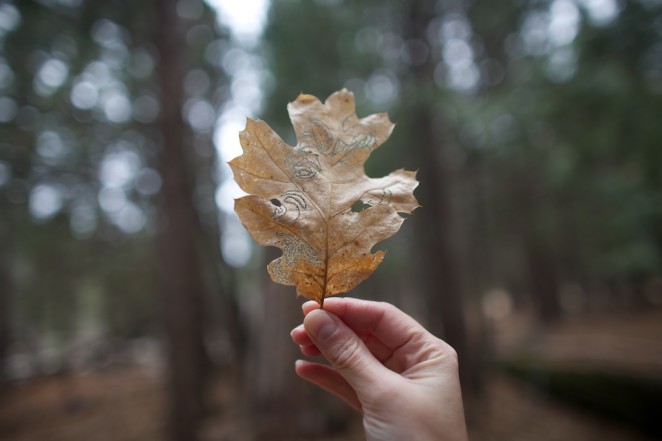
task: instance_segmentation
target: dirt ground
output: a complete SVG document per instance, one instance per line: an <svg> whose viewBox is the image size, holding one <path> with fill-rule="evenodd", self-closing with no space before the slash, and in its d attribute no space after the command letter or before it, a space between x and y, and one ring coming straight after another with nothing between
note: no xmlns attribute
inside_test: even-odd
<svg viewBox="0 0 662 441"><path fill-rule="evenodd" d="M131 366L122 366L83 374L52 376L14 385L4 394L0 403L0 441L155 441L165 439L162 417L165 413L162 377L157 371ZM662 370L662 310L636 314L621 314L567 321L556 327L534 332L517 328L514 321L507 327L495 326L494 332L498 335L497 355L522 353L533 354L550 362L581 366L594 365L635 372L642 375L659 375ZM652 439L616 422L606 420L558 402L520 381L495 371L487 375L483 395L466 405L471 408L470 430L472 441L652 441ZM220 376L212 395L213 411L202 430L204 440L250 441L255 439L251 431L251 421L235 402L241 392L235 374L229 373ZM349 432L330 438L315 438L319 441L362 440L360 418L355 415L349 425Z"/></svg>

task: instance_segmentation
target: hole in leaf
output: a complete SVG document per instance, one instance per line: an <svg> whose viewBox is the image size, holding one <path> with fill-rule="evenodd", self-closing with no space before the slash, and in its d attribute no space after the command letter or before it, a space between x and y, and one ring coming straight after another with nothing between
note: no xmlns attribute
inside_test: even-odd
<svg viewBox="0 0 662 441"><path fill-rule="evenodd" d="M372 207L372 205L361 200L357 200L351 207L351 211L354 212L358 213Z"/></svg>
<svg viewBox="0 0 662 441"><path fill-rule="evenodd" d="M277 207L280 207L282 204L279 200L274 198L275 199L271 199L270 202Z"/></svg>

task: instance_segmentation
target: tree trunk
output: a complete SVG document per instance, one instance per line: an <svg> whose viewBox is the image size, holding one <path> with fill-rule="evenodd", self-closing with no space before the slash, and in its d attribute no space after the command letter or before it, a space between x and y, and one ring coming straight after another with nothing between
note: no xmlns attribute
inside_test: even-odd
<svg viewBox="0 0 662 441"><path fill-rule="evenodd" d="M529 240L525 245L525 252L527 265L529 288L539 319L544 323L549 323L559 318L561 314L561 308L559 304L558 285L558 279L556 275L556 268L553 261L545 250L541 248L539 244Z"/></svg>
<svg viewBox="0 0 662 441"><path fill-rule="evenodd" d="M424 263L426 299L431 316L429 323L430 331L444 338L457 351L460 361L460 373L465 391L471 390L473 385L473 364L468 354L466 328L457 258L453 245L452 205L450 188L452 177L447 165L439 159L444 157L443 144L439 138L440 127L433 119L433 110L426 87L435 87L433 81L433 65L429 57L427 62L412 67L413 79L413 88L421 99L417 100L414 108L410 109L412 124L416 131L417 141L421 147L421 168L419 172L420 188L420 202L423 208L415 217L419 223L418 238ZM434 2L422 0L412 4L410 11L407 37L427 41L426 32L434 16Z"/></svg>
<svg viewBox="0 0 662 441"><path fill-rule="evenodd" d="M11 247L9 243L11 240L4 231L0 231L1 246L0 247L3 251L0 257L0 397L7 383L7 359L11 336L11 327L10 323L11 317L11 302L12 286L9 268L10 251Z"/></svg>
<svg viewBox="0 0 662 441"><path fill-rule="evenodd" d="M301 356L298 347L291 342L290 331L303 322L303 316L301 310L302 299L296 297L294 287L274 283L265 276L265 285L262 312L261 316L251 319L251 350L249 357L247 390L258 440L285 440L318 437L325 429L330 416L324 398L320 398L316 388L298 377L294 370L294 361ZM267 253L269 260L278 256L278 252L271 250Z"/></svg>
<svg viewBox="0 0 662 441"><path fill-rule="evenodd" d="M519 201L523 205L522 209L517 211L523 213L519 222L521 235L523 242L524 256L526 260L527 282L530 295L538 317L543 323L549 323L559 318L561 313L559 297L559 287L557 261L551 245L553 238L549 237L553 232L545 231L545 224L551 224L550 220L545 218L553 215L554 210L550 210L543 204L550 203L541 197L540 187L530 170L521 175L516 190L513 194L519 195Z"/></svg>
<svg viewBox="0 0 662 441"><path fill-rule="evenodd" d="M198 227L193 200L191 180L188 174L186 157L184 150L187 130L181 118L183 73L180 61L185 57L181 47L180 26L176 13L176 0L165 0L155 3L158 18L157 43L159 54L159 77L161 93L161 130L163 142L160 160L160 171L163 179L162 202L162 225L158 240L158 245L163 295L163 313L168 352L168 393L169 397L168 438L174 441L195 441L203 412L203 383L206 360L203 337L204 302L203 285L196 245L198 237Z"/></svg>
<svg viewBox="0 0 662 441"><path fill-rule="evenodd" d="M524 238L525 242L524 246L529 289L538 317L544 323L549 323L559 318L561 312L559 298L559 287L556 264L549 251L544 245L541 238L528 232L524 232Z"/></svg>

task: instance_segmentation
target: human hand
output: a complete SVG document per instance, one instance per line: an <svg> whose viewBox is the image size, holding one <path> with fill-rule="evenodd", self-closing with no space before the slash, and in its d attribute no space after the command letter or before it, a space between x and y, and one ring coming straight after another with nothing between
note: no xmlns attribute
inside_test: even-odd
<svg viewBox="0 0 662 441"><path fill-rule="evenodd" d="M363 422L367 441L426 440L444 441L467 440L456 353L448 344L432 335L415 320L390 304L349 298L330 298L325 300L323 311L315 301L303 304L304 322L292 331L292 340L300 346L303 355L311 357L324 356L330 365L301 360L297 360L295 367L297 375L338 396L363 414Z"/></svg>

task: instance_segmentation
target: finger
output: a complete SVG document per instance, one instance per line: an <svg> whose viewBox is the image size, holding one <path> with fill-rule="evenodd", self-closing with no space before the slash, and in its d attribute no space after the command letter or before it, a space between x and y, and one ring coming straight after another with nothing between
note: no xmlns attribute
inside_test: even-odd
<svg viewBox="0 0 662 441"><path fill-rule="evenodd" d="M300 348L302 354L308 357L317 357L321 355L321 353L310 338L304 328L303 324L294 328L291 332L291 337L294 343L298 344Z"/></svg>
<svg viewBox="0 0 662 441"><path fill-rule="evenodd" d="M370 351L381 363L391 357L393 351L378 339L368 332L366 331L356 333L364 342ZM291 331L291 336L293 341L300 346L314 346L313 342L308 335L303 325L299 325ZM313 351L306 350L306 352L301 351L304 355L316 357L320 355L319 350ZM308 353L314 354L316 355L307 355Z"/></svg>
<svg viewBox="0 0 662 441"><path fill-rule="evenodd" d="M309 345L300 345L300 349L302 354L308 357L319 357L321 354L320 350L313 344Z"/></svg>
<svg viewBox="0 0 662 441"><path fill-rule="evenodd" d="M357 392L363 391L368 392L378 386L374 383L381 377L390 373L373 355L359 336L336 316L324 310L313 310L304 318L304 326L308 334L314 343L331 365L352 387Z"/></svg>
<svg viewBox="0 0 662 441"><path fill-rule="evenodd" d="M372 331L369 327L363 330L356 328L343 319L348 326L353 328L362 339L366 345L376 358L382 362L390 358L393 352L392 349L400 345L389 346L382 342L379 338L372 335ZM330 305L333 312L343 312L339 306L344 302L352 303L355 299L349 298L334 297L326 300L325 306ZM318 303L314 301L307 301L302 306L304 316L312 311L320 308ZM301 340L296 340L298 344L310 344L310 341L306 341L307 333L306 336L298 336ZM388 305L384 303L364 301L358 301L382 307ZM363 322L354 320L356 323L360 324Z"/></svg>
<svg viewBox="0 0 662 441"><path fill-rule="evenodd" d="M305 330L303 323L293 329L290 334L292 339L296 344L301 345L309 345L314 344L310 338Z"/></svg>
<svg viewBox="0 0 662 441"><path fill-rule="evenodd" d="M352 329L371 333L386 346L392 349L400 347L412 340L420 341L429 338L434 338L418 322L394 306L387 303L362 300L351 298L330 298L325 300L323 309L336 315Z"/></svg>
<svg viewBox="0 0 662 441"><path fill-rule="evenodd" d="M315 309L319 309L320 307L318 303L314 301L308 301L302 304L302 309L304 316L308 314L311 311Z"/></svg>
<svg viewBox="0 0 662 441"><path fill-rule="evenodd" d="M362 408L355 392L344 378L330 367L325 365L310 362L302 360L297 360L295 367L296 373L302 378L335 395L342 399L352 407L361 412Z"/></svg>

